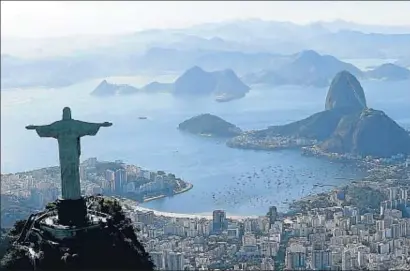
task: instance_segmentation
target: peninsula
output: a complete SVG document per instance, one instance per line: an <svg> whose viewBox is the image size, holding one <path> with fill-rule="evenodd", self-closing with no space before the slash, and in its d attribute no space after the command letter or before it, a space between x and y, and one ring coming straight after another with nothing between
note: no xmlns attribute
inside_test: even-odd
<svg viewBox="0 0 410 271"><path fill-rule="evenodd" d="M188 132L193 134L205 136L220 137L233 137L238 135L243 131L239 128L233 124L228 122L217 116L209 114L202 114L191 118L179 124L178 129L182 131Z"/></svg>
<svg viewBox="0 0 410 271"><path fill-rule="evenodd" d="M368 108L364 92L358 80L350 73L345 70L336 75L332 82L327 95L325 105L325 110L302 120L279 126L273 126L263 130L245 132L227 142L228 147L252 149L269 150L288 148L304 148L304 152L312 152L316 154L331 154L336 156L353 157L359 158L368 156L380 158L389 158L398 154L410 155L410 137L407 132L383 112Z"/></svg>

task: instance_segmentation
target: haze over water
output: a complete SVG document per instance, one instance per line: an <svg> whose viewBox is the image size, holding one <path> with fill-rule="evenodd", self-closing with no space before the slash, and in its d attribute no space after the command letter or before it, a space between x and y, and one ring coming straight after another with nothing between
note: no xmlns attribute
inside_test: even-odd
<svg viewBox="0 0 410 271"><path fill-rule="evenodd" d="M279 87L272 89L253 89L246 98L228 103L217 103L211 100L178 100L167 94L140 95L105 98L95 98L88 95L100 81L94 80L62 89L50 90L34 89L3 91L1 102L2 117L1 128L1 159L2 173L30 170L59 164L57 142L51 139L40 139L35 132L24 130L27 124L47 124L61 118L63 106L71 106L74 119L96 122L110 121L115 124L110 128L101 129L97 136L82 138L82 159L96 156L100 160L112 160L121 159L130 164L135 164L151 170L162 170L172 173L193 184L194 188L189 192L144 204L144 206L162 211L185 213L208 213L215 209L225 209L228 213L238 215L263 215L270 205L278 205L283 209L285 199L293 200L309 194L316 183L338 185L348 181L340 178L359 178L363 174L355 169L319 159L304 157L297 151L261 152L227 148L222 140L199 137L179 132L176 128L180 122L197 114L206 113L215 114L245 129L259 129L300 119L323 109L327 89L292 87ZM410 81L388 82L361 82L365 90L369 106L384 111L401 125L410 128L410 85ZM133 83L132 79L123 79L120 83ZM314 190L315 192L332 188L328 186ZM147 116L148 120L139 120L138 116ZM283 183L278 187L278 179Z"/></svg>

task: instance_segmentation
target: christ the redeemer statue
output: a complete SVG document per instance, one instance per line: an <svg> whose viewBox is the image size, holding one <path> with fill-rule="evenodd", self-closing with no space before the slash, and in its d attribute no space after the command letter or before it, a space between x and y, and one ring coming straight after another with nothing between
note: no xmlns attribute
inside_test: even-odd
<svg viewBox="0 0 410 271"><path fill-rule="evenodd" d="M76 120L71 118L71 111L69 107L65 107L63 110L63 115L62 119L51 124L39 126L31 125L27 126L26 129L31 130L35 130L40 137L50 137L58 140L59 150L59 155L61 175L62 199L65 200L76 200L81 199L80 177L79 170L80 156L81 152L80 145L80 138L84 136L92 136L96 135L100 127L108 127L113 124L108 122L100 123L92 123Z"/></svg>

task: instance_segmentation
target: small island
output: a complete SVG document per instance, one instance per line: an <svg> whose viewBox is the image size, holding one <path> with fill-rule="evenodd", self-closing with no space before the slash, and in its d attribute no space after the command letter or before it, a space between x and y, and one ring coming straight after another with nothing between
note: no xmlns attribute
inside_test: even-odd
<svg viewBox="0 0 410 271"><path fill-rule="evenodd" d="M118 95L125 95L134 94L138 92L140 90L132 86L125 84L116 84L110 83L105 80L103 80L91 93L92 96L96 96L103 97Z"/></svg>
<svg viewBox="0 0 410 271"><path fill-rule="evenodd" d="M331 84L326 99L325 110L302 120L279 126L273 126L263 130L245 132L227 142L228 147L265 150L272 150L288 148L302 149L304 154L325 156L329 158L346 159L352 159L356 160L365 157L384 158L389 159L398 155L410 155L410 137L404 128L400 127L396 122L387 116L384 112L368 108L364 92L358 80L350 73L345 70L336 75Z"/></svg>
<svg viewBox="0 0 410 271"><path fill-rule="evenodd" d="M188 132L193 134L205 136L220 137L228 137L228 138L239 135L243 131L239 128L233 124L228 122L217 116L209 114L202 114L191 118L179 124L178 129L182 131Z"/></svg>

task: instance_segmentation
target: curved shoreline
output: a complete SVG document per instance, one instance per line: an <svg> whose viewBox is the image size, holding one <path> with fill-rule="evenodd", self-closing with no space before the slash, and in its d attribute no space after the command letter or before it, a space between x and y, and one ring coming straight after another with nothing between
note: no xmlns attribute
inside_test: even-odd
<svg viewBox="0 0 410 271"><path fill-rule="evenodd" d="M211 220L213 219L212 213L207 213L187 214L179 213L167 212L159 211L154 209L143 207L138 205L139 203L133 200L124 198L120 201L129 208L135 210L135 211L146 212L152 212L157 216L169 217L180 218L200 219L204 219ZM227 218L228 218L236 220L243 220L249 218L255 218L259 217L256 215L246 216L234 215L227 213Z"/></svg>
<svg viewBox="0 0 410 271"><path fill-rule="evenodd" d="M173 195L175 195L183 193L188 191L192 189L193 188L193 184L186 182L185 182L187 185L188 186L183 189L174 193ZM157 196L149 198L143 200L143 203L145 203L159 199L167 197L167 195L159 195L161 196Z"/></svg>

